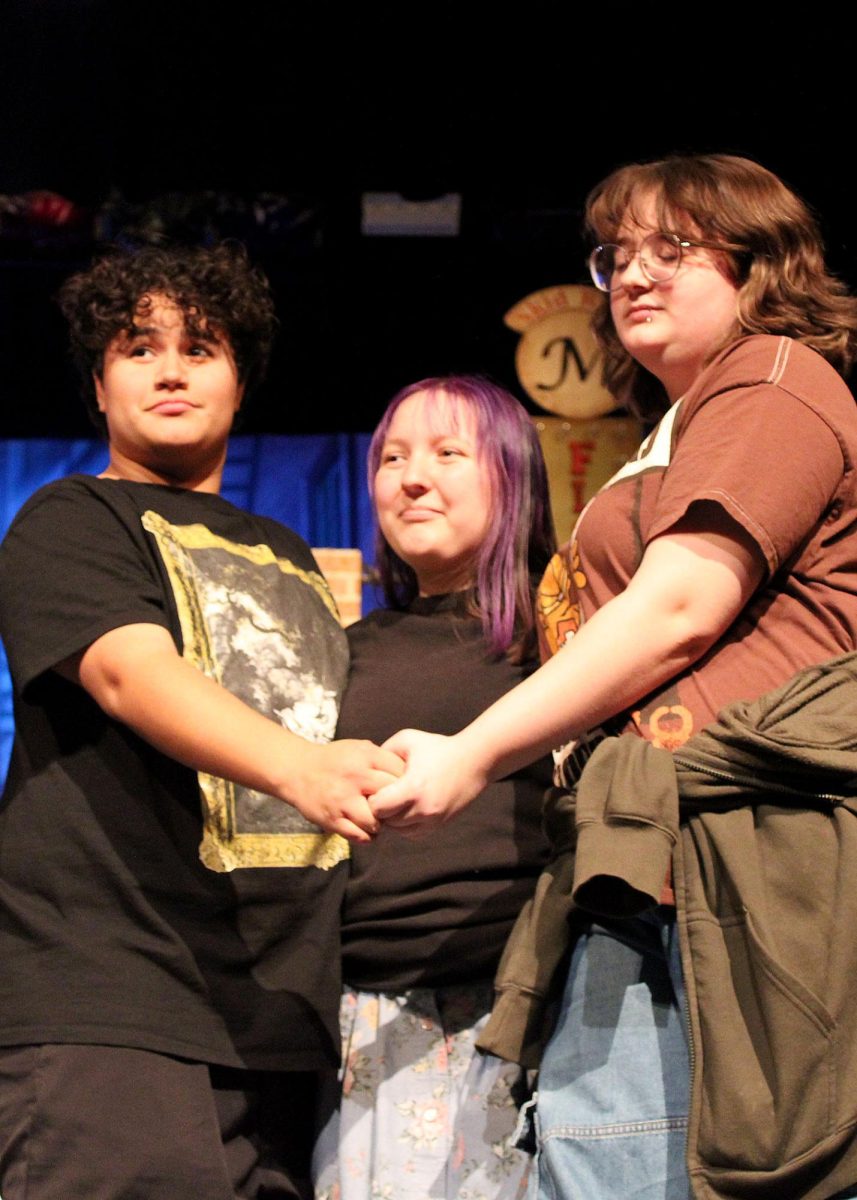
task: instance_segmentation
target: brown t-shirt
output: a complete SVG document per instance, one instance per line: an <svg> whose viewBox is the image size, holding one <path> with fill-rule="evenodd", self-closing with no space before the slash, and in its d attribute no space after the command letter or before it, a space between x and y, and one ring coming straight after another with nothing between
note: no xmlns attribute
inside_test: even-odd
<svg viewBox="0 0 857 1200"><path fill-rule="evenodd" d="M631 460L605 486L581 514L571 541L551 562L539 592L544 647L551 654L588 617L625 588L638 567L648 543L674 526L697 500L718 503L756 542L767 565L766 576L750 602L722 638L693 666L649 696L631 713L629 726L661 747L674 750L714 717L722 706L737 699L753 699L784 682L799 669L857 647L857 405L839 375L815 352L789 338L761 335L743 338L722 352L666 414Z"/></svg>

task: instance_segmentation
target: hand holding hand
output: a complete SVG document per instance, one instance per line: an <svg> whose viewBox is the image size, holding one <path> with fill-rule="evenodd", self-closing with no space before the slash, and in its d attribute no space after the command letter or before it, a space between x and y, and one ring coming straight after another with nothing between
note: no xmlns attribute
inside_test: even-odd
<svg viewBox="0 0 857 1200"><path fill-rule="evenodd" d="M400 757L367 741L345 739L325 744L304 743L298 784L289 799L305 818L330 833L336 833L357 843L368 843L378 831L380 825L367 798L402 774L404 765Z"/></svg>
<svg viewBox="0 0 857 1200"><path fill-rule="evenodd" d="M370 806L376 818L405 836L420 836L443 824L468 803L486 786L487 778L473 767L472 756L466 753L457 737L449 737L412 730L402 730L384 743L383 750L396 753L407 765L404 775L372 796Z"/></svg>

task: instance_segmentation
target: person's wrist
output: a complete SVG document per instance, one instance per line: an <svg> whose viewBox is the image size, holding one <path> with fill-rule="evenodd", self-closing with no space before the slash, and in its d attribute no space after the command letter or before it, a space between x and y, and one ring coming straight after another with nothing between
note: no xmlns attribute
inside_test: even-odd
<svg viewBox="0 0 857 1200"><path fill-rule="evenodd" d="M313 794L317 787L317 778L321 763L322 752L325 746L310 742L302 737L283 731L286 735L287 740L281 752L277 755L274 770L274 782L272 794L298 808L307 796Z"/></svg>
<svg viewBox="0 0 857 1200"><path fill-rule="evenodd" d="M456 755L463 763L466 776L470 784L468 791L474 795L483 790L492 779L491 772L494 764L484 739L469 726L449 738Z"/></svg>

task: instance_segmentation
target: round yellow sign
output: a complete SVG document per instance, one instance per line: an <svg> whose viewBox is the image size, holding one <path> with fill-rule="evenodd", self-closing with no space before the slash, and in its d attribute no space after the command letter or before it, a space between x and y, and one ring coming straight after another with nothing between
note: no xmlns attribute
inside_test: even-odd
<svg viewBox="0 0 857 1200"><path fill-rule="evenodd" d="M602 356L591 328L592 313L601 302L601 294L594 288L575 285L558 285L529 295L508 311L503 319L508 326L522 335L516 351L516 367L520 384L532 400L547 411L567 418L585 420L603 415L617 408L615 400L604 386L601 378Z"/></svg>

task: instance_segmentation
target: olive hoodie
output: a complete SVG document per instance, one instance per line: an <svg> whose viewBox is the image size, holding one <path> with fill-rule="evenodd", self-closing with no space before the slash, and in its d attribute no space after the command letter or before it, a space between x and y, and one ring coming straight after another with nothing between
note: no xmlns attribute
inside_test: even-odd
<svg viewBox="0 0 857 1200"><path fill-rule="evenodd" d="M536 1066L550 1024L550 1001L560 987L575 924L593 915L626 918L657 904L667 869L672 864L688 1009L692 1080L687 1159L697 1200L825 1200L857 1179L857 653L800 671L787 684L753 702L732 704L673 756L632 734L604 740L586 766L575 794L556 790L549 794L545 819L556 853L516 926L498 971L496 1009L480 1041L482 1048L528 1066Z"/></svg>

